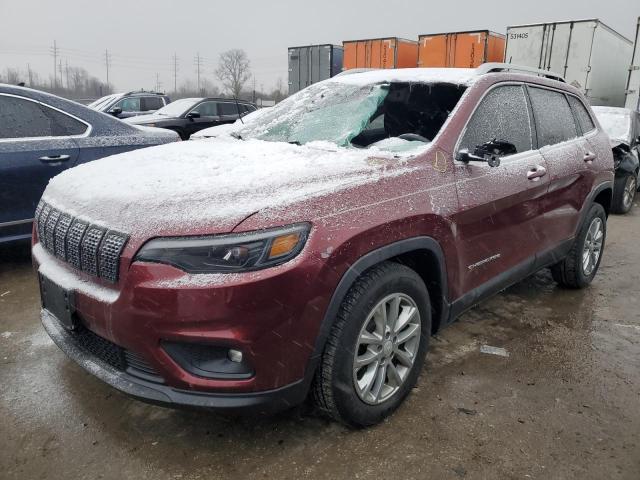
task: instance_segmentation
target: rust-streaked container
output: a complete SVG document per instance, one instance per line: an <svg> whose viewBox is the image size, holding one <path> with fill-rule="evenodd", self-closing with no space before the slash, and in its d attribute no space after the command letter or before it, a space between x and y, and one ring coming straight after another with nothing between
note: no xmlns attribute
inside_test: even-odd
<svg viewBox="0 0 640 480"><path fill-rule="evenodd" d="M486 62L504 62L504 56L506 36L486 30L470 31L420 35L419 40L419 54L418 67L448 67L475 68Z"/></svg>
<svg viewBox="0 0 640 480"><path fill-rule="evenodd" d="M356 68L378 68L382 69L403 68L415 68L418 64L418 43L414 41L394 37L387 38L368 39L347 41L343 41L344 53L343 71Z"/></svg>

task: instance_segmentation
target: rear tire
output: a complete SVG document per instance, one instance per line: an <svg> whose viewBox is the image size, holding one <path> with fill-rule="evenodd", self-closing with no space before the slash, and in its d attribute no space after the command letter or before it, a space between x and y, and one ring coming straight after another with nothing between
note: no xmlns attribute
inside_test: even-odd
<svg viewBox="0 0 640 480"><path fill-rule="evenodd" d="M551 267L552 276L557 283L566 288L579 289L586 287L591 283L597 272L603 255L606 237L606 214L602 205L594 202L588 213L571 250L563 261Z"/></svg>
<svg viewBox="0 0 640 480"><path fill-rule="evenodd" d="M385 262L366 271L354 284L345 297L328 338L314 381L312 392L314 403L324 415L353 427L359 428L377 424L396 410L414 386L423 366L431 330L431 312L429 296L426 286L418 274L406 266L392 262Z"/></svg>
<svg viewBox="0 0 640 480"><path fill-rule="evenodd" d="M618 214L626 214L631 210L637 189L638 185L637 182L637 178L634 174L628 173L628 174L615 178L614 190L612 206L612 212Z"/></svg>

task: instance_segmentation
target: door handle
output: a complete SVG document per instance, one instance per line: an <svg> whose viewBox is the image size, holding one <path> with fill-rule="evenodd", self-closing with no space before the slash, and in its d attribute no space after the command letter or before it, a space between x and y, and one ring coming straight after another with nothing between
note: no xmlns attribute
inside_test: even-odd
<svg viewBox="0 0 640 480"><path fill-rule="evenodd" d="M598 157L592 152L586 152L584 155L583 160L586 162L592 162Z"/></svg>
<svg viewBox="0 0 640 480"><path fill-rule="evenodd" d="M547 172L546 168L540 165L531 168L527 173L527 178L530 180L534 181L538 181L541 177L545 176Z"/></svg>
<svg viewBox="0 0 640 480"><path fill-rule="evenodd" d="M70 155L66 155L62 154L63 155L53 155L40 157L39 160L44 163L55 163L69 160L70 159Z"/></svg>

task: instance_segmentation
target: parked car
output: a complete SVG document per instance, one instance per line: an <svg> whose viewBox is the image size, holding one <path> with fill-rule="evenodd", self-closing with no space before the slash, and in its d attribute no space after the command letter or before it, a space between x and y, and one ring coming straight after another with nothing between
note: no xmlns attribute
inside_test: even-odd
<svg viewBox="0 0 640 480"><path fill-rule="evenodd" d="M178 133L183 140L187 140L194 133L203 129L215 126L232 123L239 119L240 117L256 110L256 106L249 102L215 98L187 98L178 100L157 111L156 114L133 118L126 120L130 124L151 126L173 130Z"/></svg>
<svg viewBox="0 0 640 480"><path fill-rule="evenodd" d="M612 107L601 107L595 106L593 109L601 125L610 138L614 158L615 172L614 194L612 208L613 213L626 214L631 210L638 186L638 173L640 169L640 113L629 109Z"/></svg>
<svg viewBox="0 0 640 480"><path fill-rule="evenodd" d="M49 180L56 175L74 166L110 155L149 146L172 142L180 139L174 133L158 129L139 129L75 103L46 93L30 89L0 84L0 243L10 241L30 238L36 206Z"/></svg>
<svg viewBox="0 0 640 480"><path fill-rule="evenodd" d="M570 288L587 287L596 275L604 246L613 186L613 159L607 135L600 129L582 95L570 85L541 76L548 72L517 73L514 66L486 65L477 69L421 69L381 70L338 77L313 85L284 101L231 136L164 146L113 157L62 174L49 184L38 210L38 228L34 231L33 254L42 286L44 327L57 345L84 368L121 391L154 403L264 412L287 408L311 396L320 410L330 417L358 427L375 424L393 412L414 387L423 365L431 334L448 325L469 307L540 269L550 266L557 283ZM68 219L63 223L49 221L59 216Z"/></svg>
<svg viewBox="0 0 640 480"><path fill-rule="evenodd" d="M229 124L220 125L201 130L191 135L190 139L193 140L209 138L216 138L222 135L230 135L240 130L250 123L256 120L269 111L270 107L264 107L244 115L233 123Z"/></svg>
<svg viewBox="0 0 640 480"><path fill-rule="evenodd" d="M88 105L88 107L101 112L107 113L115 117L122 119L142 115L146 115L151 114L171 103L170 97L162 93L139 91L131 91L133 92L111 94L103 97Z"/></svg>

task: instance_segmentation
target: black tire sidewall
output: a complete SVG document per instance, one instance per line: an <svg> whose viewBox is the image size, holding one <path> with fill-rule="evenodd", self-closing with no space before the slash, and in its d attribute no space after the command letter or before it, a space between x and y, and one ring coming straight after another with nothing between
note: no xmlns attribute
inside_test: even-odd
<svg viewBox="0 0 640 480"><path fill-rule="evenodd" d="M627 173L627 174L616 176L614 186L613 211L618 214L624 214L628 213L631 209L633 205L633 200L627 208L624 204L624 195L628 179L636 176L631 173ZM636 191L638 187L636 183Z"/></svg>
<svg viewBox="0 0 640 480"><path fill-rule="evenodd" d="M350 312L349 317L341 334L335 360L332 387L334 399L340 416L353 426L359 427L372 425L377 423L390 414L399 406L415 384L423 366L431 332L431 310L428 292L420 277L410 269L399 265L400 269L394 269L385 273L366 293L359 298ZM392 293L402 293L412 298L419 308L422 332L417 356L413 368L401 388L388 400L379 405L369 405L359 398L354 386L352 372L355 346L365 319L378 302Z"/></svg>

